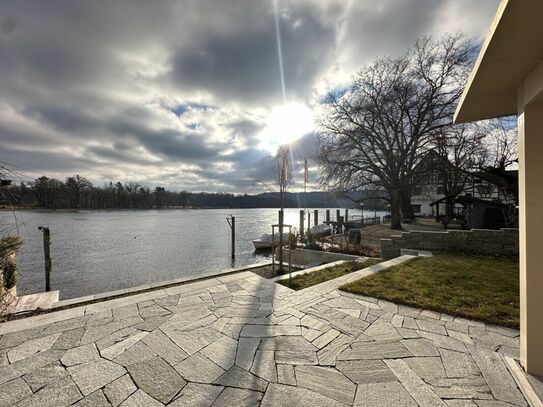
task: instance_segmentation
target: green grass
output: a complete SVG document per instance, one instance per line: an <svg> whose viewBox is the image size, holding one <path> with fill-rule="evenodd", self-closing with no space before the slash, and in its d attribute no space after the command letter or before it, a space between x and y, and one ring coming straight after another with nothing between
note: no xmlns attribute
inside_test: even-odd
<svg viewBox="0 0 543 407"><path fill-rule="evenodd" d="M446 313L452 315L483 321L490 323L515 328L519 327L519 263L506 259L469 256L442 253L426 258L417 258L346 285L339 288L344 291L387 300L400 304Z"/></svg>
<svg viewBox="0 0 543 407"><path fill-rule="evenodd" d="M371 258L362 263L354 261L345 263L309 273L301 275L288 279L278 281L278 283L295 290L299 290L339 277L370 266L381 262L383 260L377 259L371 259Z"/></svg>

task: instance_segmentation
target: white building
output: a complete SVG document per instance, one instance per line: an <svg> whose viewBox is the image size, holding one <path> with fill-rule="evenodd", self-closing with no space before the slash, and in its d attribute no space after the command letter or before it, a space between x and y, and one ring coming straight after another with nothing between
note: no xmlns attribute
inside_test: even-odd
<svg viewBox="0 0 543 407"><path fill-rule="evenodd" d="M450 167L450 178L456 180L448 182L457 184L457 190L461 191L457 196L458 200L466 202L480 200L498 203L506 205L515 205L516 200L513 191L508 190L508 184L501 177L482 171L475 171L471 172L454 169L450 163L446 162L446 166ZM443 170L439 169L440 165L437 161L444 162L441 158L430 152L420 165L425 168L421 170L418 185L413 189L411 203L416 216L435 217L446 214L446 206L445 202L446 197L443 179ZM466 208L464 204L458 203L455 206L455 214L462 216ZM516 177L517 171L508 171L509 176Z"/></svg>

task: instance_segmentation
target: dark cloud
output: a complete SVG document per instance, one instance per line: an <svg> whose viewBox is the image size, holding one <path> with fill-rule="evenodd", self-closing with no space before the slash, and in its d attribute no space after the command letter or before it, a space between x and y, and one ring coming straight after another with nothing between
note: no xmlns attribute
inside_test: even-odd
<svg viewBox="0 0 543 407"><path fill-rule="evenodd" d="M244 144L250 147L256 147L260 141L258 137L258 133L266 126L262 123L260 123L250 119L244 119L235 121L227 125L231 130L229 141L233 141L237 139L242 140Z"/></svg>
<svg viewBox="0 0 543 407"><path fill-rule="evenodd" d="M3 146L1 150L2 155L1 159L10 163L17 162L17 167L26 170L22 173L27 175L30 179L38 175L63 173L69 175L76 173L83 173L87 171L90 173L95 173L96 169L100 166L100 162L89 158L82 157L62 151L46 150L34 150L30 152L26 150L16 149ZM32 171L28 171L27 168L32 168Z"/></svg>
<svg viewBox="0 0 543 407"><path fill-rule="evenodd" d="M183 89L189 89L210 91L219 98L240 101L244 103L281 101L281 86L276 35L272 2L247 1L238 13L227 13L227 18L235 19L230 30L223 32L212 30L195 37L191 42L174 53L171 60L172 68L170 75L176 85ZM297 4L286 13L279 13L279 19L283 56L285 83L288 94L293 97L306 98L312 87L317 74L325 67L326 60L335 42L335 24L322 19L314 4Z"/></svg>

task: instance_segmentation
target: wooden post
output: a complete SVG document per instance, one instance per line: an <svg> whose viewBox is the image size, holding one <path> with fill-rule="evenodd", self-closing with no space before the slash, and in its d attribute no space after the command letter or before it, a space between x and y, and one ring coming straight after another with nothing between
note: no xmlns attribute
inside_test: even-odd
<svg viewBox="0 0 543 407"><path fill-rule="evenodd" d="M314 224L315 226L318 225L318 210L314 210Z"/></svg>
<svg viewBox="0 0 543 407"><path fill-rule="evenodd" d="M47 293L51 290L50 279L52 264L50 253L50 231L48 227L39 226L38 229L43 231L43 236L44 257L45 261L45 289Z"/></svg>
<svg viewBox="0 0 543 407"><path fill-rule="evenodd" d="M278 269L281 273L283 270L283 243L284 245L283 238L283 226L284 214L283 210L280 210L279 213L279 253L278 260L279 264ZM272 246L272 250L274 249Z"/></svg>
<svg viewBox="0 0 543 407"><path fill-rule="evenodd" d="M275 235L274 227L272 224L272 246L271 250L272 260L272 271L274 275L275 273L275 249L274 245L275 241L274 237Z"/></svg>
<svg viewBox="0 0 543 407"><path fill-rule="evenodd" d="M288 247L289 253L288 259L289 267L289 279L291 279L292 266L291 259L291 253L293 249L290 245L290 239L291 227L289 227L289 243Z"/></svg>
<svg viewBox="0 0 543 407"><path fill-rule="evenodd" d="M299 222L300 228L299 226L300 237L303 238L304 236L304 225L305 215L304 210L300 210L300 218Z"/></svg>
<svg viewBox="0 0 543 407"><path fill-rule="evenodd" d="M233 216L231 216L231 258L234 259L235 257L235 217Z"/></svg>
<svg viewBox="0 0 543 407"><path fill-rule="evenodd" d="M328 208L326 211L326 216L325 218L328 223L330 220L330 211Z"/></svg>

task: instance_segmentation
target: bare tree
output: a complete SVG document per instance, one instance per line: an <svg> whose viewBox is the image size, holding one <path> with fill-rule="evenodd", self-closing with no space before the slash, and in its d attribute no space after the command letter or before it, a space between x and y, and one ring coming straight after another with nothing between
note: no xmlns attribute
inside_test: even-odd
<svg viewBox="0 0 543 407"><path fill-rule="evenodd" d="M485 126L487 134L486 142L487 150L487 155L485 160L484 167L505 171L512 166L518 163L518 140L516 122L516 117L506 117L488 121Z"/></svg>
<svg viewBox="0 0 543 407"><path fill-rule="evenodd" d="M447 35L436 40L429 37L419 40L401 59L383 58L364 68L357 74L351 87L343 92L333 92L328 95L321 124L320 150L317 158L322 172L321 182L329 187L344 190L352 190L378 185L385 189L390 197L391 209L391 229L401 229L401 208L407 218L413 216L410 201L413 182L413 171L441 129L451 125L454 110L462 92L462 87L467 77L473 49L471 43L461 35Z"/></svg>
<svg viewBox="0 0 543 407"><path fill-rule="evenodd" d="M124 187L127 194L128 202L128 207L131 209L137 207L137 203L138 193L141 187L140 183L135 182L131 181L127 183L126 183Z"/></svg>
<svg viewBox="0 0 543 407"><path fill-rule="evenodd" d="M68 177L66 180L65 185L68 191L70 197L71 203L73 208L79 208L81 204L81 199L85 191L92 187L92 183L86 178L77 174L72 177Z"/></svg>
<svg viewBox="0 0 543 407"><path fill-rule="evenodd" d="M454 216L455 199L465 191L466 184L470 176L470 171L480 168L486 157L486 153L484 142L487 134L484 128L477 124L469 124L467 125L457 125L444 128L442 132L436 137L435 147L433 151L436 153L432 165L428 168L429 172L419 174L423 177L427 176L431 171L437 171L446 201L446 217L450 219Z"/></svg>
<svg viewBox="0 0 543 407"><path fill-rule="evenodd" d="M502 198L510 199L509 203L511 207L506 219L513 224L518 222L514 219L518 214L515 208L518 204L518 173L510 170L517 170L518 162L518 138L515 117L506 117L498 119L492 120L486 123L487 135L485 142L487 153L484 162L480 169L494 177L499 182L501 187L505 194Z"/></svg>
<svg viewBox="0 0 543 407"><path fill-rule="evenodd" d="M290 164L290 157L291 153L290 146L286 145L279 147L276 157L276 164L275 175L277 184L279 188L280 203L281 207L279 222L279 251L278 255L279 265L279 271L283 271L283 221L285 202L285 195L293 180L292 171Z"/></svg>
<svg viewBox="0 0 543 407"><path fill-rule="evenodd" d="M292 168L290 164L290 156L291 152L289 146L280 146L277 153L276 158L275 179L279 189L279 193L280 199L281 210L284 210L285 204L285 195L288 189L291 185L293 180L293 173Z"/></svg>
<svg viewBox="0 0 543 407"><path fill-rule="evenodd" d="M49 178L45 176L36 179L32 184L32 188L36 195L38 206L44 208L51 208L55 207L58 195L62 186L61 181L53 178Z"/></svg>

